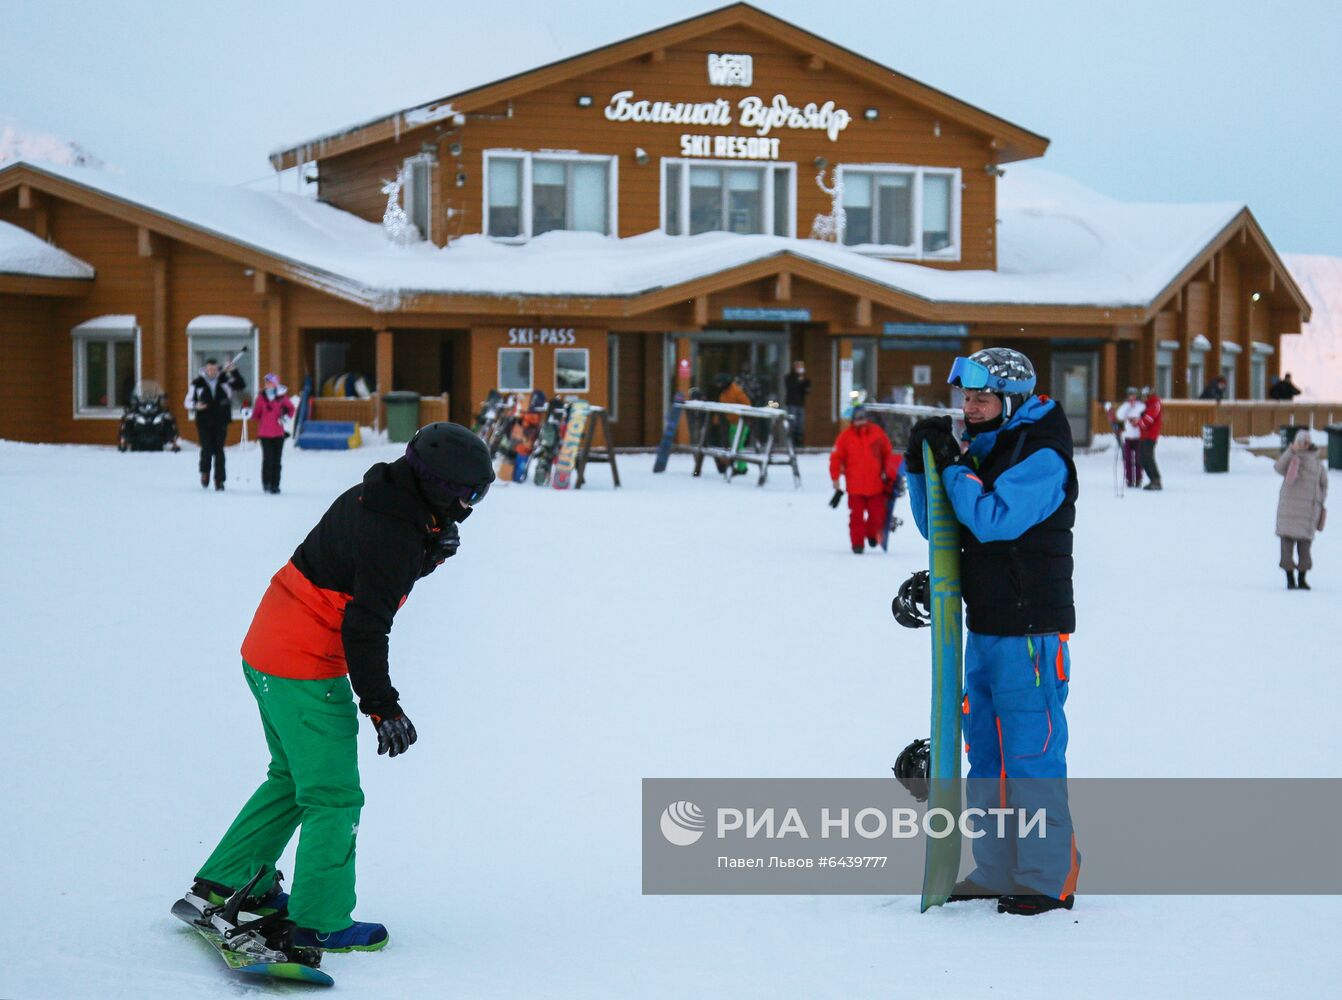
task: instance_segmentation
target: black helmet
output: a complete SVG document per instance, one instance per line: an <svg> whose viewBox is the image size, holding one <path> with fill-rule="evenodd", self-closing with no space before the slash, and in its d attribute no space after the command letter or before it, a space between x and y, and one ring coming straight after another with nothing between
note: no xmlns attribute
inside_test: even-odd
<svg viewBox="0 0 1342 1000"><path fill-rule="evenodd" d="M930 765L930 740L920 739L912 742L900 754L893 769L897 778L917 801L926 801L928 797L928 789Z"/></svg>
<svg viewBox="0 0 1342 1000"><path fill-rule="evenodd" d="M450 422L435 422L419 429L408 443L405 456L407 463L414 472L424 495L437 507L450 507L455 498L470 504L478 503L486 494L495 477L488 449L483 440L464 426Z"/></svg>

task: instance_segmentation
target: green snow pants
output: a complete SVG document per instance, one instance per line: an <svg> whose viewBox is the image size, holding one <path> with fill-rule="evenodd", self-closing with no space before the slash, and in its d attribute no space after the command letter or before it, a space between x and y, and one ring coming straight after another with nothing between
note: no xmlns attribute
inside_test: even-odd
<svg viewBox="0 0 1342 1000"><path fill-rule="evenodd" d="M318 680L287 679L259 672L243 662L244 675L259 708L271 759L264 782L246 803L196 877L239 889L262 867L268 871L256 885L259 892L271 884L270 873L297 827L301 827L288 910L296 925L326 933L350 927L355 900L355 844L363 798L357 763L358 718L348 677Z"/></svg>

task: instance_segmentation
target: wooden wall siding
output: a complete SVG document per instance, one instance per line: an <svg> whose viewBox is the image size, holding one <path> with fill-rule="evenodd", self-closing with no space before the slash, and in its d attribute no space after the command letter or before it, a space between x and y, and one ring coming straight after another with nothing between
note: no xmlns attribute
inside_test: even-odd
<svg viewBox="0 0 1342 1000"><path fill-rule="evenodd" d="M618 339L618 420L612 424L616 445L625 447L640 446L652 443L655 436L660 441L660 425L655 425L652 433L646 423L644 370L655 358L660 339L643 334L619 334Z"/></svg>
<svg viewBox="0 0 1342 1000"><path fill-rule="evenodd" d="M51 334L53 309L51 300L13 295L0 295L0 396L6 403L0 410L0 439L36 442L48 440L51 426L57 421L62 398L55 388L59 350Z"/></svg>
<svg viewBox="0 0 1342 1000"><path fill-rule="evenodd" d="M780 138L780 163L797 163L797 233L807 236L814 216L829 211L829 199L816 187L814 158L823 157L831 163L898 163L962 168L961 260L949 267L995 268L995 181L983 168L993 158L984 136L868 85L830 65L823 71L808 71L804 56L744 27L734 27L667 50L661 63L632 60L514 100L510 119L506 105L491 110L497 117L473 116L459 129L447 122L414 130L394 139L319 163L321 198L371 221L380 221L386 203L380 185L426 142L438 145L434 236L481 232L483 153L484 149L569 150L618 156L619 234L625 237L660 227L660 158L679 157L682 133L740 135L754 134L737 124L716 128L607 121L602 111L613 93L633 89L636 99L680 101L737 100L752 93L766 100L781 92L795 105L833 100L854 118L835 143L820 131L777 129L770 136ZM748 52L754 56L754 83L750 88L712 87L707 80L706 57L709 52ZM633 159L637 146L647 150L650 161L641 167ZM873 123L862 118L865 107L878 107L881 116ZM590 108L576 107L580 93L594 98ZM448 145L455 141L463 146L460 157L449 156ZM457 173L466 175L464 187L455 186ZM458 213L449 223L444 216L449 208Z"/></svg>

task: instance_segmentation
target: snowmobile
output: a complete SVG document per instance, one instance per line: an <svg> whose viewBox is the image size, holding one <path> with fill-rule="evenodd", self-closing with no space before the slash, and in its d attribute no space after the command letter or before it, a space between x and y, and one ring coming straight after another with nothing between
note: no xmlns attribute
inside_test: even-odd
<svg viewBox="0 0 1342 1000"><path fill-rule="evenodd" d="M171 412L167 409L165 396L160 385L154 380L145 379L136 384L122 415L118 438L118 450L122 452L131 451L151 451L160 452L167 446L174 452L180 451L180 440L177 426Z"/></svg>

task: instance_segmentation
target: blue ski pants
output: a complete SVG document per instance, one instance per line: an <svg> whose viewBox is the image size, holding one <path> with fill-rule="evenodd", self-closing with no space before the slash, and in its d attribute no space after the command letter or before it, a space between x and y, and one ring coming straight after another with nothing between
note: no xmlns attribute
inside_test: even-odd
<svg viewBox="0 0 1342 1000"><path fill-rule="evenodd" d="M968 631L962 723L969 765L966 798L968 807L984 810L984 815L971 814L967 826L983 834L972 841L976 868L969 878L978 885L1000 892L1031 892L1064 899L1074 891L1080 862L1069 810L1066 783L1067 725L1064 710L1071 672L1067 635L991 636ZM989 809L1024 810L1028 817L1043 809L1046 820L1021 832L1017 812L1002 826Z"/></svg>

